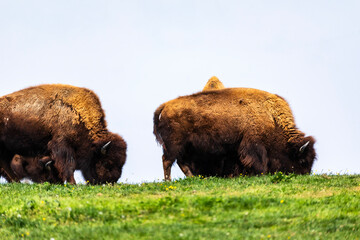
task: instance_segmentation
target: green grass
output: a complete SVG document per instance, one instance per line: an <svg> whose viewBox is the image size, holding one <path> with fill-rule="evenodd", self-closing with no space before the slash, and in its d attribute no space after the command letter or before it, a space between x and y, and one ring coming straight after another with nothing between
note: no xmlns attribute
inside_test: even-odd
<svg viewBox="0 0 360 240"><path fill-rule="evenodd" d="M31 184L0 184L0 239L137 239L307 239L360 239L360 175L337 175L285 176L279 173L271 176L245 177L230 179L194 177L171 182L105 185L106 186Z"/></svg>

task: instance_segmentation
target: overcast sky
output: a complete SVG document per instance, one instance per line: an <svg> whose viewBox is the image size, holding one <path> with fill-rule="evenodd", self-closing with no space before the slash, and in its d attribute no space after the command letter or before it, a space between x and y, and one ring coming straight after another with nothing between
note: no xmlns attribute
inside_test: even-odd
<svg viewBox="0 0 360 240"><path fill-rule="evenodd" d="M216 75L226 87L252 87L281 95L289 102L300 130L315 137L318 158L312 170L320 172L360 173L359 147L360 123L360 1L228 1L224 0L214 1L207 0L119 1L80 1L0 0L0 96L5 95L24 88L44 83L62 83L93 89L99 96L106 114L109 130L120 134L128 144L127 159L120 182L135 182L152 181L163 178L162 161L162 150L152 133L153 123L153 112L162 103L180 96L200 91L211 76ZM181 171L174 164L172 177L184 177Z"/></svg>

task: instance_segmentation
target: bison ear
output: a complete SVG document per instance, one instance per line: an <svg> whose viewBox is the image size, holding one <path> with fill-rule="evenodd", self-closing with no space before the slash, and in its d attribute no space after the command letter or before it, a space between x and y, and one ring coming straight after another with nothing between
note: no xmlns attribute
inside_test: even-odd
<svg viewBox="0 0 360 240"><path fill-rule="evenodd" d="M110 140L109 142L108 142L102 146L101 151L102 154L105 155L106 155L107 149L111 142Z"/></svg>
<svg viewBox="0 0 360 240"><path fill-rule="evenodd" d="M22 156L21 156L17 154L16 153L13 157L12 161L15 162L21 162L22 164L23 160Z"/></svg>
<svg viewBox="0 0 360 240"><path fill-rule="evenodd" d="M19 155L15 154L13 158L10 165L11 168L14 172L17 177L21 179L27 176L27 173L25 171L23 163L24 164L23 158ZM3 173L5 173L5 177L7 175L5 170L3 170Z"/></svg>

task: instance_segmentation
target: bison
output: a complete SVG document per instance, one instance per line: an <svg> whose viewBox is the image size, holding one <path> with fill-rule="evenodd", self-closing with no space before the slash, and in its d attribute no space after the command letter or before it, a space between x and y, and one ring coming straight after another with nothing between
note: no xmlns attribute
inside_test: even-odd
<svg viewBox="0 0 360 240"><path fill-rule="evenodd" d="M41 183L45 182L54 183L62 183L62 180L59 178L57 170L53 167L54 162L49 156L45 156L27 157L15 154L11 162L11 168L15 174L19 179L28 178L34 182Z"/></svg>
<svg viewBox="0 0 360 240"><path fill-rule="evenodd" d="M11 161L15 154L36 158L40 156L48 156L54 161L53 166L62 182L75 183L74 174L75 169L81 170L85 180L95 184L116 182L120 177L126 158L126 144L122 137L107 130L105 115L98 97L94 92L89 89L60 84L46 84L24 89L4 96L0 98L0 167L5 178L9 181L18 181L19 177L11 170ZM32 179L37 179L37 176L31 176Z"/></svg>
<svg viewBox="0 0 360 240"><path fill-rule="evenodd" d="M163 166L165 180L171 180L171 166L176 161L180 168L186 176L198 175L209 176L233 177L242 174L254 175L264 173L273 173L279 171L286 173L306 174L310 172L316 155L314 148L315 139L310 136L306 137L295 125L294 118L288 103L280 96L256 89L244 88L226 88L204 91L187 96L183 96L167 102L159 106L154 113L154 134L157 141L163 147Z"/></svg>

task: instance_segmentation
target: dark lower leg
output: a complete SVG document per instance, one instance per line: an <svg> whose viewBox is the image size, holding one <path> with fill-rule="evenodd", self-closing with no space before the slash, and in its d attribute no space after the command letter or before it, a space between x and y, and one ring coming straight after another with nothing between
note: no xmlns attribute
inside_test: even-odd
<svg viewBox="0 0 360 240"><path fill-rule="evenodd" d="M67 178L67 182L70 184L72 184L76 185L76 182L74 178L74 175L73 174Z"/></svg>
<svg viewBox="0 0 360 240"><path fill-rule="evenodd" d="M193 174L188 166L181 163L177 162L178 165L182 171L185 175L186 177L190 177L194 175Z"/></svg>
<svg viewBox="0 0 360 240"><path fill-rule="evenodd" d="M8 164L4 163L0 166L1 170L1 172L0 170L2 176L9 182L19 182L20 179L18 178L12 170L10 166Z"/></svg>
<svg viewBox="0 0 360 240"><path fill-rule="evenodd" d="M255 174L253 175L264 173L264 174L268 172L268 159L267 152L264 146L260 144L254 144L251 146L252 145L247 146L246 150L241 152L240 157L241 155L240 160L244 167L245 167L245 171L252 175Z"/></svg>
<svg viewBox="0 0 360 240"><path fill-rule="evenodd" d="M164 180L167 181L171 181L171 167L174 161L171 160L166 158L164 154L162 157L163 164L164 176Z"/></svg>
<svg viewBox="0 0 360 240"><path fill-rule="evenodd" d="M75 167L75 163L73 160L72 162L68 164L68 168L65 171L66 180L68 184L72 184L76 185L76 182L74 176Z"/></svg>

